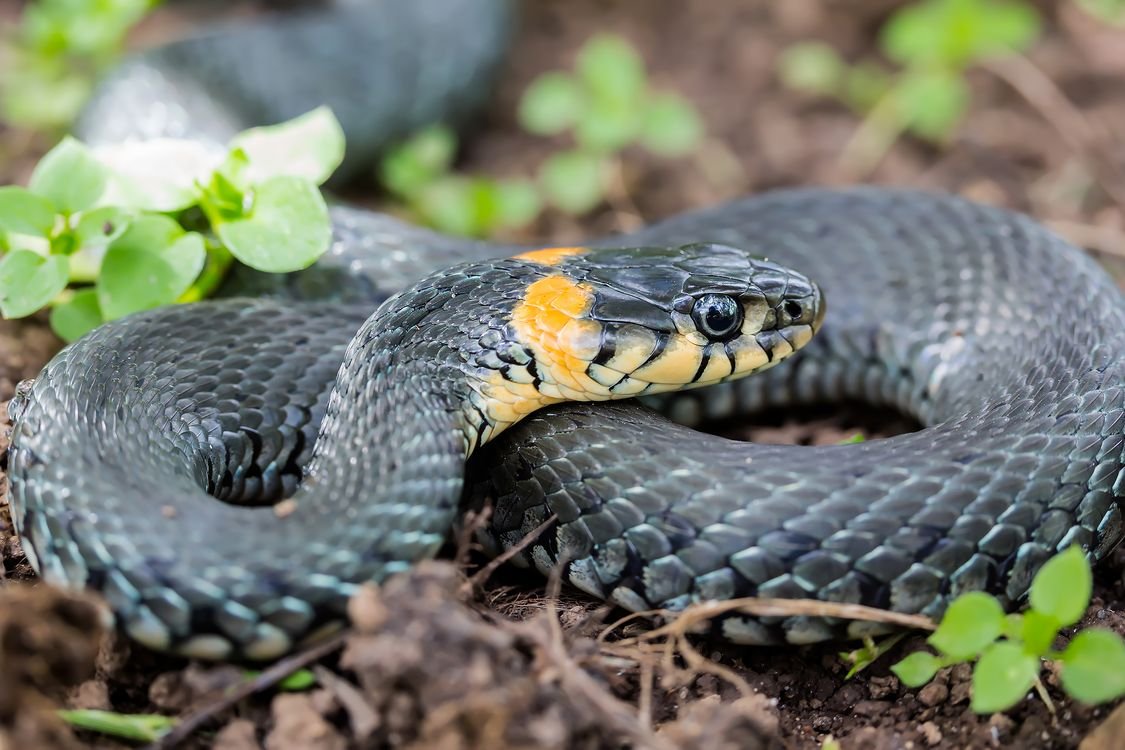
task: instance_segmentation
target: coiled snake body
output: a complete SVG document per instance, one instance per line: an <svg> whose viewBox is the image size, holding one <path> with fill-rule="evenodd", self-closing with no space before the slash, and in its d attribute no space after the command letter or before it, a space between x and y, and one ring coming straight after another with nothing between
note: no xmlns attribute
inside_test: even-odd
<svg viewBox="0 0 1125 750"><path fill-rule="evenodd" d="M555 513L557 521L520 559L546 572L561 563L566 581L635 611L748 595L818 598L937 615L958 592L985 588L1015 606L1040 563L1060 548L1077 543L1099 559L1121 539L1125 430L1125 306L1119 291L1095 263L1027 218L946 196L873 188L781 191L690 214L592 245L630 249L529 251L445 238L368 212L336 207L334 249L312 269L280 278L239 272L227 292L265 296L156 310L105 326L59 354L12 406L16 419L10 465L14 516L26 549L46 579L100 590L129 634L150 646L193 656L270 658L335 621L356 584L403 569L440 546L464 493L495 502L488 539L507 547ZM319 104L331 79L343 90L342 119L361 158L450 105L454 115L469 110L494 70L509 20L501 0L433 0L419 3L341 2L312 21L278 21L161 50L125 66L86 113L82 134L97 142L137 135L188 134L220 142L249 119L280 119ZM814 448L737 443L691 430L689 425L760 409L846 399L898 406L926 425L919 432L860 444ZM815 618L731 616L715 625L723 637L742 643L809 642L873 633L873 626ZM683 427L636 402L555 403L572 397L603 399L725 380L769 366L761 375L651 399ZM344 26L366 55L361 64L326 32ZM292 495L285 512L261 505Z"/></svg>

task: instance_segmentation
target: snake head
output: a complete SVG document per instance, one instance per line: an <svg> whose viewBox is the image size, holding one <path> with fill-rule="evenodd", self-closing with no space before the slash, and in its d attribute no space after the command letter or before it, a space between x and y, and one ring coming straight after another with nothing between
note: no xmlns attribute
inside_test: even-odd
<svg viewBox="0 0 1125 750"><path fill-rule="evenodd" d="M823 320L824 304L820 289L803 274L729 246L701 243L675 247L645 247L614 249L554 248L528 252L515 258L532 266L528 285L511 311L507 344L523 347L528 364L489 376L481 390L497 432L537 408L556 402L609 400L710 385L751 374L779 363L809 342Z"/></svg>

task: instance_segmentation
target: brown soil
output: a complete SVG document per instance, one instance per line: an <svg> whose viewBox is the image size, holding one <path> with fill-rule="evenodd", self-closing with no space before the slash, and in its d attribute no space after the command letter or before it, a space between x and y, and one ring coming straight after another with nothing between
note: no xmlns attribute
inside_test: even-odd
<svg viewBox="0 0 1125 750"><path fill-rule="evenodd" d="M440 748L555 747L817 747L834 737L844 748L1009 747L1113 747L1125 717L1120 711L1096 734L1113 707L1091 709L1065 699L1052 672L1045 679L1057 713L1032 696L1004 716L978 717L968 709L968 670L953 667L920 691L904 689L887 666L924 643L912 636L851 681L835 647L750 649L672 639L677 651L596 638L619 613L566 590L548 596L540 579L501 567L482 588L464 584L481 559L457 552L458 563L433 563L353 601L354 632L314 666L318 684L307 692L287 693L268 687L252 697L231 697L231 689L246 691L245 675L233 667L200 665L150 654L112 636L95 656L97 608L42 586L29 590L13 581L0 591L0 747L118 746L91 734L72 735L45 709L53 704L195 717L185 746L235 748L435 747ZM1097 254L1115 274L1125 253L1124 181L1119 172L1125 148L1106 123L1125 122L1125 31L1098 25L1068 3L1037 3L1048 19L1047 32L1024 64L972 72L973 108L959 133L942 149L907 139L896 144L870 175L840 162L859 121L841 106L788 92L776 79L775 56L790 42L823 38L854 60L874 53L874 33L892 2L843 3L836 0L711 0L699 4L664 0L543 0L524 4L525 19L511 65L491 110L466 142L463 168L495 175L527 175L556 144L522 134L512 116L519 93L537 73L569 65L576 47L597 30L622 33L643 49L656 82L690 96L706 118L711 137L696 157L669 162L629 152L620 189L606 209L580 222L549 214L532 232L542 240L565 242L776 186L872 181L942 189L1030 212ZM764 421L741 434L771 442L833 442L861 430L872 436L910 429L902 419L861 408ZM0 400L44 361L57 342L36 321L0 326ZM1125 632L1121 552L1101 567L1085 622ZM0 183L24 177L39 144L0 130ZM15 581L34 579L8 524L3 532L4 576ZM146 41L167 37L186 22L179 5L152 18L143 31ZM0 19L12 18L15 0L0 0ZM649 627L633 624L620 635L643 633Z"/></svg>

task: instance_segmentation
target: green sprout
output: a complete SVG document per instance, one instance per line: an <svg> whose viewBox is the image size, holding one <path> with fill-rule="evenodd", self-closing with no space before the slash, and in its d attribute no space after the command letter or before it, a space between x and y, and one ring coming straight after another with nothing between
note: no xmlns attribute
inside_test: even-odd
<svg viewBox="0 0 1125 750"><path fill-rule="evenodd" d="M91 709L61 710L57 713L66 722L75 728L138 742L156 742L176 726L178 719L156 714L122 714L110 711Z"/></svg>
<svg viewBox="0 0 1125 750"><path fill-rule="evenodd" d="M947 140L963 119L971 98L965 74L971 68L994 57L1019 53L1029 47L1039 35L1041 22L1034 8L1025 2L982 0L925 0L901 8L890 17L880 31L879 46L884 55L899 67L894 72L868 60L849 66L830 46L817 42L803 42L785 49L779 61L779 76L784 83L794 89L835 98L866 117L860 132L864 135L865 167L871 167L900 134L907 133L938 144Z"/></svg>
<svg viewBox="0 0 1125 750"><path fill-rule="evenodd" d="M25 6L20 23L1 39L0 113L7 122L37 130L57 130L69 126L90 94L97 76L109 68L121 55L127 33L160 0L37 0Z"/></svg>
<svg viewBox="0 0 1125 750"><path fill-rule="evenodd" d="M532 222L541 210L541 201L534 185L528 180L512 179L504 180L455 174L451 172L457 145L456 135L448 127L437 125L421 131L385 155L380 165L380 180L388 191L406 204L417 219L428 225L453 234L472 236L488 236L501 229L515 229Z"/></svg>
<svg viewBox="0 0 1125 750"><path fill-rule="evenodd" d="M65 340L75 339L105 321L166 304L198 300L216 289L234 260L265 272L282 273L309 267L330 246L331 230L326 202L318 189L344 158L344 135L336 118L323 107L283 124L252 129L236 136L224 154L187 140L160 139L93 150L73 138L66 138L41 159L26 187L0 187L0 313L6 318L21 318L49 306L52 328Z"/></svg>
<svg viewBox="0 0 1125 750"><path fill-rule="evenodd" d="M537 179L493 179L451 173L458 142L450 129L439 126L422 131L387 154L380 164L381 183L420 220L446 232L485 237L503 229L516 229L533 222L547 203L571 215L583 215L600 205L610 192L621 151L637 144L662 157L682 156L697 148L704 134L701 119L691 104L678 95L653 89L649 84L642 59L629 43L618 37L605 35L593 38L579 50L574 72L549 71L531 83L519 103L518 118L524 130L539 136L571 135L575 146L553 153L539 168Z"/></svg>
<svg viewBox="0 0 1125 750"><path fill-rule="evenodd" d="M546 197L555 207L572 214L585 214L603 201L609 189L614 162L625 148L637 144L662 157L682 156L696 149L704 136L702 122L693 106L680 95L651 88L642 58L630 44L617 36L601 35L589 40L578 53L574 73L552 72L539 76L524 93L519 108L519 121L526 130L539 135L556 136L570 132L576 147L551 155L540 168L539 181Z"/></svg>
<svg viewBox="0 0 1125 750"><path fill-rule="evenodd" d="M1103 703L1125 695L1125 642L1115 631L1089 627L1077 633L1061 652L1053 649L1060 630L1075 625L1085 612L1092 594L1092 575L1087 558L1080 548L1071 546L1044 564L1034 579L1030 591L1030 609L1022 614L1006 615L997 599L983 592L970 592L958 597L950 605L936 631L927 640L938 653L915 652L894 665L891 670L909 687L919 687L930 681L941 667L973 661L971 709L982 714L1004 711L1016 705L1033 687L1047 700L1039 675L1045 660L1061 665L1061 685L1068 695L1086 704Z"/></svg>

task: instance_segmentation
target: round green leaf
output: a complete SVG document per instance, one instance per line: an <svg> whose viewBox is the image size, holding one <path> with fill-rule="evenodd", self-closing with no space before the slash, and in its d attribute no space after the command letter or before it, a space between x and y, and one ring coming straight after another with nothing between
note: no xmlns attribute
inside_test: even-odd
<svg viewBox="0 0 1125 750"><path fill-rule="evenodd" d="M234 138L230 147L243 149L250 159L246 177L251 185L261 184L272 178L281 176L302 177L317 185L326 181L341 163L345 152L345 135L339 122L328 107L321 106L303 115L279 124L247 130Z"/></svg>
<svg viewBox="0 0 1125 750"><path fill-rule="evenodd" d="M945 138L961 120L968 108L970 95L966 81L957 73L940 69L907 72L900 80L896 90L896 102L901 118L913 132L924 138L938 140Z"/></svg>
<svg viewBox="0 0 1125 750"><path fill-rule="evenodd" d="M1034 9L1022 2L981 2L977 0L928 0L904 8L895 13L882 28L880 43L888 57L905 66L960 68L973 61L989 55L1023 50L1034 40L1039 30L1039 18Z"/></svg>
<svg viewBox="0 0 1125 750"><path fill-rule="evenodd" d="M497 210L500 223L505 226L514 228L524 226L535 220L542 208L542 201L534 184L526 180L512 180L497 183Z"/></svg>
<svg viewBox="0 0 1125 750"><path fill-rule="evenodd" d="M140 217L131 223L121 235L113 241L112 247L116 249L128 249L146 252L161 252L170 246L185 233L183 228L174 220L166 216L149 214Z"/></svg>
<svg viewBox="0 0 1125 750"><path fill-rule="evenodd" d="M1043 655L1049 651L1060 628L1059 622L1054 616L1032 609L1025 612L1021 620L1019 636L1024 645L1025 651L1030 654Z"/></svg>
<svg viewBox="0 0 1125 750"><path fill-rule="evenodd" d="M549 201L562 210L577 215L590 211L602 201L604 196L604 184L603 180L604 164L599 157L580 151L557 153L544 162L539 175L542 186Z"/></svg>
<svg viewBox="0 0 1125 750"><path fill-rule="evenodd" d="M53 229L56 218L56 211L50 200L19 186L0 187L0 230L12 233L43 237L47 237Z"/></svg>
<svg viewBox="0 0 1125 750"><path fill-rule="evenodd" d="M1033 579L1030 591L1030 603L1033 610L1054 617L1062 628L1078 622L1085 612L1092 594L1092 574L1084 552L1078 546L1072 546L1047 561Z"/></svg>
<svg viewBox="0 0 1125 750"><path fill-rule="evenodd" d="M633 46L621 37L613 35L599 35L587 42L579 52L576 63L576 69L585 87L598 99L624 106L630 105L638 101L645 91L646 77L643 61Z"/></svg>
<svg viewBox="0 0 1125 750"><path fill-rule="evenodd" d="M68 278L68 263L65 255L42 255L26 250L18 250L5 255L0 262L0 313L6 318L18 318L30 315L47 305L51 300L65 288Z"/></svg>
<svg viewBox="0 0 1125 750"><path fill-rule="evenodd" d="M113 206L103 206L103 207L81 212L73 229L80 246L94 246L110 242L121 236L129 226L131 218L130 214L124 210Z"/></svg>
<svg viewBox="0 0 1125 750"><path fill-rule="evenodd" d="M643 123L641 107L633 105L625 106L610 102L594 102L575 126L575 138L579 145L590 152L610 153L618 151L636 140L640 134Z"/></svg>
<svg viewBox="0 0 1125 750"><path fill-rule="evenodd" d="M910 687L919 687L929 682L941 667L942 663L938 657L928 652L920 651L909 655L891 667L891 671L906 685Z"/></svg>
<svg viewBox="0 0 1125 750"><path fill-rule="evenodd" d="M456 152L457 140L452 130L443 126L434 126L421 131L386 154L380 164L380 179L384 186L394 194L405 197L411 196L449 170Z"/></svg>
<svg viewBox="0 0 1125 750"><path fill-rule="evenodd" d="M846 70L846 66L836 51L830 46L821 42L805 42L791 45L782 52L778 60L778 75L785 85L796 90L820 94L835 93Z"/></svg>
<svg viewBox="0 0 1125 750"><path fill-rule="evenodd" d="M704 132L704 126L695 108L686 100L676 94L661 94L653 97L648 106L640 134L642 143L650 150L662 156L679 156L690 152L697 148L702 140Z"/></svg>
<svg viewBox="0 0 1125 750"><path fill-rule="evenodd" d="M223 154L212 147L197 141L163 138L146 141L129 142L98 147L93 153L110 171L107 188L101 199L102 204L160 212L180 211L196 203L199 198L199 183L206 183L223 158Z"/></svg>
<svg viewBox="0 0 1125 750"><path fill-rule="evenodd" d="M536 78L524 93L520 101L518 115L520 123L529 132L541 135L552 135L560 133L570 127L582 117L585 103L584 93L573 76L559 72L550 72Z"/></svg>
<svg viewBox="0 0 1125 750"><path fill-rule="evenodd" d="M450 176L428 183L417 196L416 206L426 223L446 233L464 236L472 236L476 234L480 225L478 199L478 192L471 181L467 178L456 176Z"/></svg>
<svg viewBox="0 0 1125 750"><path fill-rule="evenodd" d="M1040 662L1037 657L1026 654L1018 644L1004 641L996 643L983 652L973 671L971 708L975 713L988 714L1006 710L1021 700L1032 686L1040 668Z"/></svg>
<svg viewBox="0 0 1125 750"><path fill-rule="evenodd" d="M937 630L929 636L928 642L941 653L958 660L966 660L976 655L999 637L1005 625L1005 613L995 598L982 592L969 592L955 599L949 606Z"/></svg>
<svg viewBox="0 0 1125 750"><path fill-rule="evenodd" d="M69 300L53 307L50 314L50 325L57 335L66 342L73 342L101 324L103 319L97 299L96 291L92 288L78 290Z"/></svg>
<svg viewBox="0 0 1125 750"><path fill-rule="evenodd" d="M88 208L101 197L106 187L109 171L91 152L85 145L68 136L44 156L31 175L29 187L32 192L50 200L59 211L70 213Z"/></svg>
<svg viewBox="0 0 1125 750"><path fill-rule="evenodd" d="M1062 654L1063 669L1061 677L1063 687L1069 695L1084 703L1095 704L1113 700L1125 694L1125 643L1116 632L1103 629L1088 629L1076 634Z"/></svg>
<svg viewBox="0 0 1125 750"><path fill-rule="evenodd" d="M188 288L198 275L205 260L205 252L202 239L197 233L181 235L164 248L147 249L119 241L112 244L104 257L96 287L98 303L105 319L112 320L137 312L173 303Z"/></svg>
<svg viewBox="0 0 1125 750"><path fill-rule="evenodd" d="M331 226L325 201L316 185L308 179L291 176L279 176L267 180L255 189L251 210L245 218L220 222L214 227L220 239L237 260L257 270L276 273L292 272L308 267L328 249L331 241Z"/></svg>

